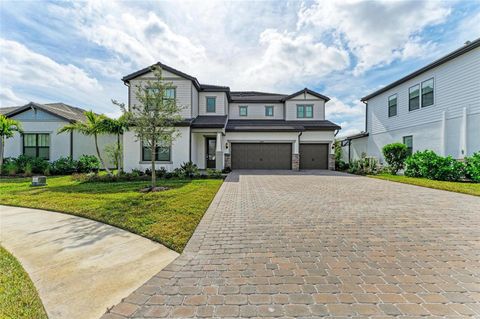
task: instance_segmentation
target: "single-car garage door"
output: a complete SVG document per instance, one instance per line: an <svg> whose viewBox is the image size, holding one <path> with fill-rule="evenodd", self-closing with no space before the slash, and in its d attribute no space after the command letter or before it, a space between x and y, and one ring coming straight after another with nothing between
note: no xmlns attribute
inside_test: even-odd
<svg viewBox="0 0 480 319"><path fill-rule="evenodd" d="M328 144L300 144L299 154L300 156L300 169L328 169L328 152L329 148Z"/></svg>
<svg viewBox="0 0 480 319"><path fill-rule="evenodd" d="M291 169L292 144L288 143L231 143L231 161L232 169Z"/></svg>

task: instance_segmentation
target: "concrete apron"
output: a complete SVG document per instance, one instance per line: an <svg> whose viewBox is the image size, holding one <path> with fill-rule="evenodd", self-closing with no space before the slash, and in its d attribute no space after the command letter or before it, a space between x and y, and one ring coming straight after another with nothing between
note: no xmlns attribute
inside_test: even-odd
<svg viewBox="0 0 480 319"><path fill-rule="evenodd" d="M50 319L71 318L97 319L110 307L118 303L175 259L179 254L159 244L121 229L90 220L70 215L33 209L2 206L0 204L0 243L18 259L30 276L37 289Z"/></svg>

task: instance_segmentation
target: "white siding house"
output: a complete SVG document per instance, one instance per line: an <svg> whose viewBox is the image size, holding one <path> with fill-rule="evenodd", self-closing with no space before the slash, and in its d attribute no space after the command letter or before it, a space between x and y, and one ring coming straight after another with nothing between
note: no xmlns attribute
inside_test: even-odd
<svg viewBox="0 0 480 319"><path fill-rule="evenodd" d="M366 117L366 132L369 136L348 138L343 150L347 150L350 142L351 158L356 158L363 152L383 160L381 150L384 145L395 142L405 142L413 152L421 150L432 150L441 155L445 156L450 155L455 158L460 159L480 151L480 39L465 45L459 49L417 71L363 98L367 108Z"/></svg>
<svg viewBox="0 0 480 319"><path fill-rule="evenodd" d="M341 127L325 119L325 104L330 98L305 88L291 95L250 91L232 91L226 86L200 84L196 78L161 63L155 65L160 67L165 80L173 82L176 88L175 98L178 104L186 106L181 114L184 120L178 129L182 134L171 146L162 148L164 156L156 159L156 164L169 170L175 169L185 162L192 161L201 169L213 168L252 169L334 169L332 145L335 133ZM150 167L149 149L144 148L131 131L123 135L124 149L124 166L127 171L134 169L144 170ZM123 78L124 83L129 87L130 107L138 102L134 95L137 85L145 85L145 79L152 79L152 66L131 74Z"/></svg>

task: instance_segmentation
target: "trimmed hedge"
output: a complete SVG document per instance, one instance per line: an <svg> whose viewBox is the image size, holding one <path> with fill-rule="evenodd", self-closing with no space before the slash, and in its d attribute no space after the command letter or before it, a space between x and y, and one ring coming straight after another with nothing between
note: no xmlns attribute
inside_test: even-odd
<svg viewBox="0 0 480 319"><path fill-rule="evenodd" d="M404 164L406 159L408 155L408 151L406 145L402 143L391 143L393 144L388 144L383 147L382 150L385 160L388 164L392 174L396 175L398 171L404 168Z"/></svg>
<svg viewBox="0 0 480 319"><path fill-rule="evenodd" d="M407 158L405 162L406 169L405 170L405 175L411 177L421 177L434 180L451 181L457 181L465 176L465 164L456 160L450 156L444 157L438 155L434 152L429 150L424 151L418 151Z"/></svg>
<svg viewBox="0 0 480 319"><path fill-rule="evenodd" d="M98 172L100 165L99 159L92 155L82 155L77 161L69 157L62 157L55 161L50 162L46 160L37 158L29 157L21 154L18 158L6 158L3 164L2 173L6 175L11 175L22 174L26 176L29 176L33 174L56 175L68 175L74 173L81 173Z"/></svg>

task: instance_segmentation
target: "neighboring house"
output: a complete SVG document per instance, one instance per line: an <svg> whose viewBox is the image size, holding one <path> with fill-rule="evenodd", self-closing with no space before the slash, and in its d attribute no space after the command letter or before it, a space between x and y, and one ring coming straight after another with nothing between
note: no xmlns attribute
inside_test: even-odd
<svg viewBox="0 0 480 319"><path fill-rule="evenodd" d="M441 155L445 156L450 155L455 158L461 159L474 153L480 151L480 39L477 39L424 67L361 99L366 105L366 132L342 139L343 159L347 161L359 158L362 153L378 158L383 162L382 147L387 144L395 142L401 142L407 145L410 152L422 150L432 150Z"/></svg>
<svg viewBox="0 0 480 319"><path fill-rule="evenodd" d="M196 78L161 63L156 63L161 69L165 81L172 82L174 87L167 95L175 98L177 103L185 107L181 114L185 120L178 126L181 136L172 145L159 148L157 154L158 166L171 170L190 160L201 168L222 169L228 167L235 169L334 169L332 145L335 133L341 127L325 119L325 104L330 98L305 88L291 95L259 92L250 92L230 91L230 87L200 84ZM144 170L150 166L150 151L142 145L141 141L136 140L133 132L126 132L124 136L124 164L125 170L139 169ZM129 107L138 103L135 93L138 85L142 85L143 81L153 78L150 66L127 76L122 79L129 88Z"/></svg>
<svg viewBox="0 0 480 319"><path fill-rule="evenodd" d="M62 157L70 156L74 159L78 159L82 155L96 155L94 140L92 136L85 136L77 132L57 134L58 130L67 124L77 121L85 121L84 109L79 108L67 105L63 103L56 103L42 104L31 102L23 106L0 108L0 112L7 117L17 120L21 123L23 130L23 134L15 133L15 136L6 140L5 145L5 157L17 157L22 154L34 157L43 158L50 161L54 161ZM99 138L99 146L102 151L105 146L116 142L116 137L111 135L101 135Z"/></svg>

